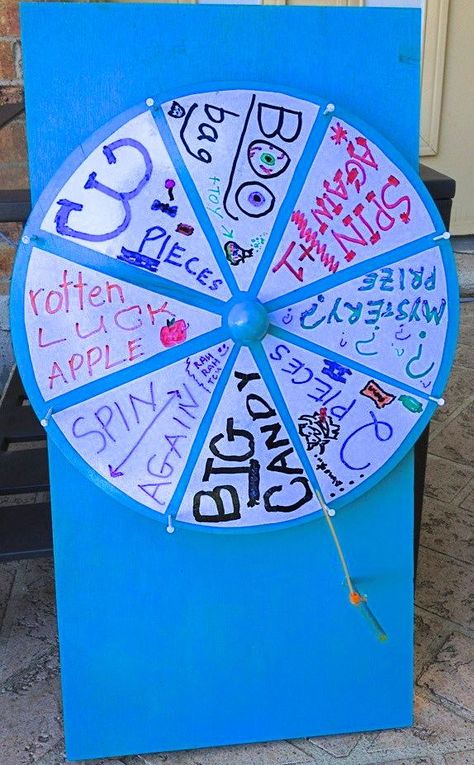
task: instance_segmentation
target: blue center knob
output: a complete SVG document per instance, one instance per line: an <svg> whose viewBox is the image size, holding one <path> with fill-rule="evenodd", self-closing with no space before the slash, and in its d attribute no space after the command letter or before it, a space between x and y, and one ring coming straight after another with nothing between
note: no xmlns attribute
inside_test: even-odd
<svg viewBox="0 0 474 765"><path fill-rule="evenodd" d="M245 345L249 345L253 342L261 340L266 333L269 325L268 315L264 307L258 300L249 298L244 298L233 305L228 314L227 321L231 336L236 341Z"/></svg>

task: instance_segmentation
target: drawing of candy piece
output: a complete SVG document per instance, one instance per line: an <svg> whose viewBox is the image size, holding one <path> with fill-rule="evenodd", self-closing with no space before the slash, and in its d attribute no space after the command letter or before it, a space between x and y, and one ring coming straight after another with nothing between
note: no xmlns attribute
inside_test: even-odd
<svg viewBox="0 0 474 765"><path fill-rule="evenodd" d="M403 393L398 399L407 410L414 413L421 413L423 410L423 405L417 400Z"/></svg>
<svg viewBox="0 0 474 765"><path fill-rule="evenodd" d="M166 179L164 185L168 192L168 194L170 201L174 201L174 199L173 190L176 184L174 180L172 179Z"/></svg>
<svg viewBox="0 0 474 765"><path fill-rule="evenodd" d="M192 235L194 231L194 227L188 224L183 223L179 223L176 229L176 232L186 236L190 236Z"/></svg>
<svg viewBox="0 0 474 765"><path fill-rule="evenodd" d="M395 396L384 391L374 380L370 380L360 392L360 393L373 401L379 410L392 403L395 398Z"/></svg>
<svg viewBox="0 0 474 765"><path fill-rule="evenodd" d="M162 344L167 348L172 347L185 341L187 334L187 324L183 319L175 320L174 318L167 320L167 324L160 329L160 339Z"/></svg>
<svg viewBox="0 0 474 765"><path fill-rule="evenodd" d="M154 211L160 211L174 218L177 214L178 208L176 205L172 206L157 199L155 199L150 207Z"/></svg>

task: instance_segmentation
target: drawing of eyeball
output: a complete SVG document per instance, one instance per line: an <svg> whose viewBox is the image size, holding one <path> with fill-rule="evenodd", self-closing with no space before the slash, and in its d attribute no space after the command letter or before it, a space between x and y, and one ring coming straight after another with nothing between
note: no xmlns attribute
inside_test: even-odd
<svg viewBox="0 0 474 765"><path fill-rule="evenodd" d="M275 202L275 196L265 185L258 182L247 182L242 184L237 190L235 197L236 203L239 209L249 217L257 218L265 216L273 209Z"/></svg>
<svg viewBox="0 0 474 765"><path fill-rule="evenodd" d="M267 177L276 177L282 174L288 167L291 160L288 154L282 149L269 142L256 140L250 143L248 147L247 154L249 163L257 176L264 178Z"/></svg>

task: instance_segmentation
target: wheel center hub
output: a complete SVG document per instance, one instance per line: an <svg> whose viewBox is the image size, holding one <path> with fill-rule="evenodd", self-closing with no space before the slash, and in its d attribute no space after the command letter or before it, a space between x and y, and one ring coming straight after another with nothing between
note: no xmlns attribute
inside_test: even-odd
<svg viewBox="0 0 474 765"><path fill-rule="evenodd" d="M243 344L247 345L260 340L264 337L268 329L269 321L267 312L263 305L256 299L248 298L243 298L234 304L229 311L227 318L227 322L231 336L234 340Z"/></svg>

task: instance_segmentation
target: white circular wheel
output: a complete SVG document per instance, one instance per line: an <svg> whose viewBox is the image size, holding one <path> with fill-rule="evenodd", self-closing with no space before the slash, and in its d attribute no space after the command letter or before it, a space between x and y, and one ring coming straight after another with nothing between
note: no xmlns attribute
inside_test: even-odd
<svg viewBox="0 0 474 765"><path fill-rule="evenodd" d="M64 163L38 201L27 224L16 261L12 294L13 332L17 358L31 404L67 457L105 490L135 509L163 520L171 532L178 523L211 529L260 528L299 522L322 512L318 495L335 510L376 485L411 448L440 401L454 351L457 322L457 286L451 249L435 206L417 175L386 140L358 119L309 96L261 88L181 93L165 104L156 97L119 116L83 143Z"/></svg>

